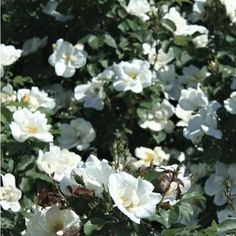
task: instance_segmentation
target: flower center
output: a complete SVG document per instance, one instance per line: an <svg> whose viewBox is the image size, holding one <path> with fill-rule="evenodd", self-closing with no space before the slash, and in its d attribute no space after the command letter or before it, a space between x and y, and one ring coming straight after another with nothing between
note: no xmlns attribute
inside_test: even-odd
<svg viewBox="0 0 236 236"><path fill-rule="evenodd" d="M37 133L38 129L37 127L33 126L27 126L25 129L27 133L33 134Z"/></svg>
<svg viewBox="0 0 236 236"><path fill-rule="evenodd" d="M29 102L30 98L30 96L28 95L24 95L22 99L22 103L23 102L27 104Z"/></svg>
<svg viewBox="0 0 236 236"><path fill-rule="evenodd" d="M19 200L18 196L18 192L16 188L15 190L15 188L10 186L5 186L7 187L1 187L0 190L0 200L5 200L9 202L19 201L17 200Z"/></svg>
<svg viewBox="0 0 236 236"><path fill-rule="evenodd" d="M50 226L50 230L51 232L56 234L58 231L63 230L64 227L63 222L59 221L57 221L53 223L54 224Z"/></svg>

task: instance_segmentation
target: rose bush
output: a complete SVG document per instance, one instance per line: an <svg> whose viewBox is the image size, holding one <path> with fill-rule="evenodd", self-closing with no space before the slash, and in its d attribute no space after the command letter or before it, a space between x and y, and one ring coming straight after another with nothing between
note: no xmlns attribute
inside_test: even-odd
<svg viewBox="0 0 236 236"><path fill-rule="evenodd" d="M236 184L235 166L236 146L236 7L235 0L93 0L27 0L23 1L6 0L1 3L2 9L2 42L0 46L1 106L1 175L0 198L2 235L62 235L66 236L85 235L109 235L113 236L148 235L175 236L179 235L208 236L236 235Z"/></svg>

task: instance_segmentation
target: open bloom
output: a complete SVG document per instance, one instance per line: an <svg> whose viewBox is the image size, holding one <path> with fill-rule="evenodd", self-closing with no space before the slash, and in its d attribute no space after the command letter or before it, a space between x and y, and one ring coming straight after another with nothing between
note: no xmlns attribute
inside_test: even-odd
<svg viewBox="0 0 236 236"><path fill-rule="evenodd" d="M200 83L204 81L210 74L207 70L207 67L205 66L200 69L197 67L193 65L191 65L187 67L184 67L182 71L183 75L181 76L179 76L180 82L187 85L187 87L197 87L198 83Z"/></svg>
<svg viewBox="0 0 236 236"><path fill-rule="evenodd" d="M236 9L236 1L232 0L220 0L220 1L225 7L227 15L229 16L232 22L232 23L236 23L236 13L235 15Z"/></svg>
<svg viewBox="0 0 236 236"><path fill-rule="evenodd" d="M170 20L175 24L176 28L175 32L173 33L177 36L183 36L192 35L197 32L201 33L202 34L208 34L208 30L203 26L197 25L192 25L187 23L186 19L184 19L176 9L175 7L171 7L169 10L169 11L164 17L164 19L166 19Z"/></svg>
<svg viewBox="0 0 236 236"><path fill-rule="evenodd" d="M56 106L55 101L53 98L48 97L48 94L44 91L40 91L38 87L32 87L31 90L27 89L19 89L17 92L17 97L18 101L22 102L27 105L28 109L32 110L30 111L35 111L39 108L41 107L43 108L52 109Z"/></svg>
<svg viewBox="0 0 236 236"><path fill-rule="evenodd" d="M131 62L125 62L123 61L118 64L113 65L115 76L113 83L114 88L118 91L126 91L130 90L135 93L140 93L144 90L142 89L151 86L152 80L152 74L150 68L149 70L150 65L147 61L137 60L139 59L135 59Z"/></svg>
<svg viewBox="0 0 236 236"><path fill-rule="evenodd" d="M79 150L84 150L89 147L90 143L95 139L96 135L96 133L90 122L82 118L78 118L74 120L71 120L70 124L63 124L59 127L61 132L61 136L57 139L60 147L65 148L71 149L71 148L75 147Z"/></svg>
<svg viewBox="0 0 236 236"><path fill-rule="evenodd" d="M208 105L208 99L207 97L201 89L199 85L198 84L197 89L193 88L183 89L181 92L181 94L178 102L180 107L185 110L188 111L193 111L200 108L204 107Z"/></svg>
<svg viewBox="0 0 236 236"><path fill-rule="evenodd" d="M34 138L38 139L44 142L51 142L53 141L53 137L49 130L51 126L47 124L47 120L46 115L38 111L34 113L25 108L17 110L13 114L13 120L10 125L11 132L14 138L19 142L23 142L29 138L33 137Z"/></svg>
<svg viewBox="0 0 236 236"><path fill-rule="evenodd" d="M111 174L109 178L108 185L109 192L115 204L119 209L121 211L133 221L138 224L140 224L140 220L151 216L155 213L156 209L156 205L160 202L162 197L159 193L153 193L154 187L151 183L147 181L140 178L136 178L129 174L124 172L116 173Z"/></svg>
<svg viewBox="0 0 236 236"><path fill-rule="evenodd" d="M179 82L176 77L176 73L174 65L170 65L160 69L156 74L157 80L160 80L163 87L165 98L174 100L178 100L180 96L180 93L183 87L182 86Z"/></svg>
<svg viewBox="0 0 236 236"><path fill-rule="evenodd" d="M214 101L204 108L200 109L198 113L192 116L193 117L189 120L187 128L184 129L184 136L191 141L196 144L200 142L204 134L206 134L210 136L212 136L217 139L221 139L222 136L222 132L218 129L217 128L217 119L218 119L216 111L221 105Z"/></svg>
<svg viewBox="0 0 236 236"><path fill-rule="evenodd" d="M73 211L69 209L60 209L58 206L54 205L53 206L44 208L38 208L35 213L32 217L27 223L26 227L27 227L26 231L25 236L58 236L65 235L64 233L69 230L74 230L74 232L78 233L73 235L78 235L80 230L80 219L78 215Z"/></svg>
<svg viewBox="0 0 236 236"><path fill-rule="evenodd" d="M224 106L228 112L232 114L236 114L236 91L234 92L232 92L230 96L231 97L225 100L224 101Z"/></svg>
<svg viewBox="0 0 236 236"><path fill-rule="evenodd" d="M16 106L15 105L11 105L11 103L16 101L16 91L14 91L12 86L9 84L7 84L7 85L3 87L0 93L0 103L5 105L9 110L13 112L14 111L16 110Z"/></svg>
<svg viewBox="0 0 236 236"><path fill-rule="evenodd" d="M192 117L192 113L194 112L190 111L187 111L183 109L178 105L177 106L175 109L175 115L181 120L175 125L177 126L184 127L188 126L188 124Z"/></svg>
<svg viewBox="0 0 236 236"><path fill-rule="evenodd" d="M79 44L77 44L74 46L70 43L59 38L54 46L54 50L53 52L50 56L48 60L50 64L51 65L55 67L55 71L58 76L61 76L67 78L71 77L75 74L76 70L77 69L83 67L86 63L87 54L83 49L83 45Z"/></svg>
<svg viewBox="0 0 236 236"><path fill-rule="evenodd" d="M150 10L151 9L149 4L147 0L130 0L128 6L125 7L126 10L129 14L134 15L138 17L143 21L145 21L149 19L149 16L145 13L148 13Z"/></svg>
<svg viewBox="0 0 236 236"><path fill-rule="evenodd" d="M149 148L141 147L135 149L135 156L141 159L133 164L138 167L142 166L146 166L148 167L152 165L159 165L168 160L170 156L170 155L165 153L162 149L162 148L158 146L153 149L153 150Z"/></svg>
<svg viewBox="0 0 236 236"><path fill-rule="evenodd" d="M62 180L64 176L69 175L74 168L81 162L81 157L78 155L65 149L61 149L57 146L53 145L50 145L50 149L48 152L44 152L41 150L39 150L39 153L37 161L37 165L39 169L45 172L55 180L59 182L60 181Z"/></svg>
<svg viewBox="0 0 236 236"><path fill-rule="evenodd" d="M154 131L159 131L163 130L169 133L173 131L174 125L172 121L168 119L174 114L175 109L174 108L168 101L168 100L165 99L161 102L163 103L158 103L153 106L152 110L146 114L146 117L143 117L143 121L139 123L142 128L148 128Z"/></svg>
<svg viewBox="0 0 236 236"><path fill-rule="evenodd" d="M173 49L171 47L166 53L161 47L157 52L156 49L156 43L154 42L152 46L146 43L143 44L143 52L146 56L147 53L149 62L152 65L154 65L154 69L157 71L162 68L166 66L169 63L175 58L174 55Z"/></svg>
<svg viewBox="0 0 236 236"><path fill-rule="evenodd" d="M19 211L21 207L18 201L21 199L22 195L21 191L15 186L15 178L12 174L8 173L4 175L1 175L2 179L3 186L0 187L0 203L1 207L5 210L7 210L10 208L13 212L17 212Z"/></svg>
<svg viewBox="0 0 236 236"><path fill-rule="evenodd" d="M46 35L43 39L37 38L39 37L34 37L26 40L24 43L22 48L23 52L22 51L22 56L26 56L35 52L39 49L45 47L47 43L48 38Z"/></svg>
<svg viewBox="0 0 236 236"><path fill-rule="evenodd" d="M84 184L87 189L95 191L95 195L100 197L102 194L103 190L107 190L109 176L114 172L109 164L107 160L104 159L100 161L95 155L90 155L84 164L79 165L74 171L74 174L81 176L83 179Z"/></svg>
<svg viewBox="0 0 236 236"><path fill-rule="evenodd" d="M0 78L2 78L4 74L4 66L7 66L12 64L17 61L20 57L22 52L23 51L19 49L15 49L15 47L11 45L7 46L5 44L1 44L0 47Z"/></svg>
<svg viewBox="0 0 236 236"><path fill-rule="evenodd" d="M236 192L236 176L235 172L236 164L234 163L230 165L221 162L217 162L215 168L215 173L211 175L210 176L205 183L205 185L204 189L207 195L212 196L214 196L214 203L218 206L224 205L227 201L231 199L232 201L232 196L235 196Z"/></svg>
<svg viewBox="0 0 236 236"><path fill-rule="evenodd" d="M84 107L91 108L93 108L97 110L102 110L104 106L104 104L103 100L105 97L105 93L103 87L103 82L98 80L95 78L93 78L92 81L82 85L77 85L74 90L74 94L75 98L78 102L83 102Z"/></svg>

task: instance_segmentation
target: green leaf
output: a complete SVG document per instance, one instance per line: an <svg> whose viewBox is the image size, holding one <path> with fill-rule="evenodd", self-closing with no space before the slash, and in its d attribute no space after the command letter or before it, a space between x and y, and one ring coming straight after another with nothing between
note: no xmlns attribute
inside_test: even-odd
<svg viewBox="0 0 236 236"><path fill-rule="evenodd" d="M220 233L235 233L236 231L236 218L232 218L230 219L229 219L221 223L218 227L217 232Z"/></svg>
<svg viewBox="0 0 236 236"><path fill-rule="evenodd" d="M161 131L156 134L154 134L152 135L157 144L159 144L165 140L166 138L166 133Z"/></svg>
<svg viewBox="0 0 236 236"><path fill-rule="evenodd" d="M169 228L170 227L169 222L169 212L168 210L160 209L159 213L154 215L150 218L148 219L151 221L155 221L161 224L166 228Z"/></svg>
<svg viewBox="0 0 236 236"><path fill-rule="evenodd" d="M188 45L189 39L187 37L183 36L175 36L174 41L175 44L179 46L184 46Z"/></svg>
<svg viewBox="0 0 236 236"><path fill-rule="evenodd" d="M24 86L25 83L28 82L26 83L31 83L32 85L33 81L31 77L16 76L13 80L13 85L14 87L18 85L23 86Z"/></svg>
<svg viewBox="0 0 236 236"><path fill-rule="evenodd" d="M109 46L115 48L117 48L117 46L116 42L112 36L108 34L105 34L104 42Z"/></svg>
<svg viewBox="0 0 236 236"><path fill-rule="evenodd" d="M104 219L96 217L92 218L88 221L85 223L84 228L84 233L87 235L91 235L94 231L102 229L102 228L106 222Z"/></svg>
<svg viewBox="0 0 236 236"><path fill-rule="evenodd" d="M88 43L91 48L96 49L101 48L99 47L103 46L104 42L104 37L102 36L96 37L98 36L92 35L88 38Z"/></svg>
<svg viewBox="0 0 236 236"><path fill-rule="evenodd" d="M4 123L10 123L11 119L12 119L12 115L9 109L2 105L1 108L1 121Z"/></svg>
<svg viewBox="0 0 236 236"><path fill-rule="evenodd" d="M161 22L162 26L163 26L168 30L172 32L175 32L176 28L176 26L174 22L168 19L162 19Z"/></svg>

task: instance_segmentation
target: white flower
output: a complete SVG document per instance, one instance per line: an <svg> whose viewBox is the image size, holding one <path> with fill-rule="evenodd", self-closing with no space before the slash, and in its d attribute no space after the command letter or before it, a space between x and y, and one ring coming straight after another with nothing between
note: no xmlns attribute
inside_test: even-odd
<svg viewBox="0 0 236 236"><path fill-rule="evenodd" d="M77 69L83 67L86 63L87 54L83 49L83 45L79 44L77 44L74 46L70 43L59 38L54 46L54 50L53 52L50 56L48 60L50 64L51 65L55 67L55 71L58 76L61 76L67 78L71 77L75 74L76 70Z"/></svg>
<svg viewBox="0 0 236 236"><path fill-rule="evenodd" d="M53 137L49 131L49 130L51 126L47 124L47 120L46 115L38 111L34 113L25 108L17 110L13 113L13 117L14 121L11 122L10 126L13 137L19 142L23 142L29 138L33 137L40 140L44 142L51 142L53 141Z"/></svg>
<svg viewBox="0 0 236 236"><path fill-rule="evenodd" d="M176 9L175 7L171 7L169 10L169 11L164 17L164 19L166 19L170 20L175 24L176 28L175 32L173 33L177 36L183 36L192 35L197 32L198 32L202 34L208 34L208 30L204 27L199 25L191 25L187 23L186 19L184 19Z"/></svg>
<svg viewBox="0 0 236 236"><path fill-rule="evenodd" d="M61 12L56 11L56 10L58 6L63 0L49 0L45 7L43 9L43 13L44 13L55 18L55 20L63 22L73 19L75 17L72 15L66 15L59 13Z"/></svg>
<svg viewBox="0 0 236 236"><path fill-rule="evenodd" d="M24 43L22 48L23 52L22 51L22 56L26 56L35 52L40 48L44 48L42 47L46 46L48 37L46 35L43 39L37 38L39 37L34 37L26 40Z"/></svg>
<svg viewBox="0 0 236 236"><path fill-rule="evenodd" d="M107 160L104 159L100 161L95 155L90 155L85 163L77 167L74 171L75 174L81 176L85 185L86 188L90 190L94 190L95 191L95 195L101 197L104 189L107 190L108 186L108 180L110 175L114 172L109 164Z"/></svg>
<svg viewBox="0 0 236 236"><path fill-rule="evenodd" d="M232 23L236 23L236 1L232 0L220 0L221 2L225 7L227 15L229 16L232 22Z"/></svg>
<svg viewBox="0 0 236 236"><path fill-rule="evenodd" d="M91 123L82 118L78 118L74 120L71 120L70 124L61 124L60 128L61 134L61 136L57 139L61 147L64 148L70 149L74 147L75 147L79 150L84 150L88 148L91 142L95 139L96 135L94 128L93 128Z"/></svg>
<svg viewBox="0 0 236 236"><path fill-rule="evenodd" d="M194 112L190 111L187 111L183 109L178 105L177 106L175 109L175 115L180 119L182 119L175 125L177 126L184 127L188 126L188 124L192 117L192 113Z"/></svg>
<svg viewBox="0 0 236 236"><path fill-rule="evenodd" d="M118 91L126 91L130 90L135 93L140 93L144 90L142 89L151 86L152 80L152 74L150 69L148 68L150 67L149 62L136 59L135 59L131 62L122 62L113 66L115 74L114 80L113 83L114 88Z"/></svg>
<svg viewBox="0 0 236 236"><path fill-rule="evenodd" d="M0 205L4 210L8 210L10 208L13 212L17 212L19 211L21 207L18 201L21 199L22 195L21 191L15 186L15 178L12 174L8 173L4 175L1 175L2 179L3 186L0 186Z"/></svg>
<svg viewBox="0 0 236 236"><path fill-rule="evenodd" d="M232 92L230 96L231 97L225 100L224 101L224 106L229 113L232 114L236 114L236 91L234 92Z"/></svg>
<svg viewBox="0 0 236 236"><path fill-rule="evenodd" d="M235 90L236 88L236 78L233 78L230 88L233 90Z"/></svg>
<svg viewBox="0 0 236 236"><path fill-rule="evenodd" d="M74 95L72 90L71 89L67 90L60 84L56 83L53 84L45 87L45 89L49 92L50 92L55 100L56 104L56 110L62 107L69 107Z"/></svg>
<svg viewBox="0 0 236 236"><path fill-rule="evenodd" d="M196 48L202 48L207 47L208 41L209 41L208 38L208 34L203 34L199 35L193 38L192 42L193 42Z"/></svg>
<svg viewBox="0 0 236 236"><path fill-rule="evenodd" d="M19 89L17 92L17 97L18 101L22 102L26 104L28 109L32 111L36 111L39 107L46 108L52 110L55 106L55 100L52 98L48 97L48 94L44 91L40 91L38 87L32 87L31 90L27 89Z"/></svg>
<svg viewBox="0 0 236 236"><path fill-rule="evenodd" d="M126 11L130 14L138 17L143 21L145 21L149 19L149 17L146 13L150 11L150 6L147 0L130 0L128 6L125 6Z"/></svg>
<svg viewBox="0 0 236 236"><path fill-rule="evenodd" d="M191 15L191 17L190 17L193 22L195 22L201 19L202 19L203 14L205 10L205 8L204 10L205 6L206 0L194 0L193 8L192 9L193 13Z"/></svg>
<svg viewBox="0 0 236 236"><path fill-rule="evenodd" d="M78 102L84 102L84 107L91 108L93 108L97 110L102 110L104 106L104 102L103 101L105 97L105 93L103 87L103 82L98 80L95 78L93 78L92 81L82 85L77 85L74 90L74 94L75 98Z"/></svg>
<svg viewBox="0 0 236 236"><path fill-rule="evenodd" d="M200 109L200 110L197 114L193 115L188 124L187 128L184 129L184 137L190 140L195 144L199 143L201 140L203 135L206 134L213 137L217 139L221 139L222 135L222 132L218 129L217 128L217 116L216 111L221 105L213 100L207 107Z"/></svg>
<svg viewBox="0 0 236 236"><path fill-rule="evenodd" d="M4 104L9 110L13 112L14 111L16 110L16 106L15 105L11 105L11 102L15 102L16 100L16 91L14 91L12 86L9 84L7 84L7 85L3 87L0 93L0 100L1 104Z"/></svg>
<svg viewBox="0 0 236 236"><path fill-rule="evenodd" d="M44 152L41 150L39 150L39 153L37 161L37 165L40 170L45 172L55 180L59 182L63 179L63 177L70 174L72 170L76 168L76 167L81 161L81 157L78 155L65 149L60 149L58 146L50 145L50 149L48 152Z"/></svg>
<svg viewBox="0 0 236 236"><path fill-rule="evenodd" d="M151 46L145 42L143 45L143 52L145 55L148 54L148 59L150 64L153 65L154 65L154 69L157 71L165 66L169 63L175 58L174 53L172 48L168 48L170 49L166 52L161 48L156 53L156 42Z"/></svg>
<svg viewBox="0 0 236 236"><path fill-rule="evenodd" d="M207 97L201 89L199 85L198 84L197 89L193 88L183 89L181 92L181 94L178 102L181 108L187 111L193 111L200 108L208 105L208 99Z"/></svg>
<svg viewBox="0 0 236 236"><path fill-rule="evenodd" d="M236 165L235 163L230 165L221 162L217 162L215 168L215 173L210 176L205 183L205 185L204 189L207 195L212 196L214 196L214 203L218 206L224 205L233 196L235 196L236 192L236 175L235 171Z"/></svg>
<svg viewBox="0 0 236 236"><path fill-rule="evenodd" d="M177 167L179 166L175 164L175 165L168 166L164 166L156 167L156 171L164 174L159 177L159 179L155 185L158 191L164 195L162 202L167 202L171 205L175 205L180 199L181 195L182 195L187 192L188 192L191 186L190 176L184 176L185 170L185 166Z"/></svg>
<svg viewBox="0 0 236 236"><path fill-rule="evenodd" d="M152 165L159 165L163 163L164 161L168 161L170 156L170 155L165 153L160 146L156 146L153 150L149 148L141 147L135 149L135 156L142 160L140 160L135 162L134 165L137 167L146 166L148 167Z"/></svg>
<svg viewBox="0 0 236 236"><path fill-rule="evenodd" d="M156 75L157 79L159 79L161 82L163 86L165 98L174 100L178 100L180 96L180 93L183 87L182 86L176 78L176 74L174 65L170 64L172 65L166 66L158 71Z"/></svg>
<svg viewBox="0 0 236 236"><path fill-rule="evenodd" d="M154 187L151 183L147 181L140 178L136 178L131 175L124 172L119 173L115 173L111 174L109 178L108 185L109 192L115 204L119 209L121 211L133 221L138 224L140 224L140 220L151 216L155 213L156 209L156 205L161 201L161 195L157 193L153 193Z"/></svg>
<svg viewBox="0 0 236 236"><path fill-rule="evenodd" d="M7 66L12 64L17 61L20 57L22 52L23 51L19 49L15 49L15 47L11 45L7 46L4 44L0 44L0 78L2 78L4 74L4 66Z"/></svg>
<svg viewBox="0 0 236 236"><path fill-rule="evenodd" d="M38 208L35 213L27 223L26 227L27 227L25 236L59 236L64 235L64 234L67 230L72 229L77 230L77 234L74 235L76 235L79 233L80 229L80 219L78 215L73 211L69 209L60 209L58 206L54 205L53 206L44 208Z"/></svg>
<svg viewBox="0 0 236 236"><path fill-rule="evenodd" d="M193 176L195 181L197 181L202 178L206 176L209 171L209 165L205 163L200 163L196 164L191 164L189 168L192 175Z"/></svg>
<svg viewBox="0 0 236 236"><path fill-rule="evenodd" d="M219 224L220 223L224 222L225 220L232 219L236 219L236 213L234 209L236 208L236 198L235 196L232 200L232 204L233 205L229 204L224 208L217 211L217 216ZM221 236L223 236L222 234ZM228 234L227 236L229 236Z"/></svg>
<svg viewBox="0 0 236 236"><path fill-rule="evenodd" d="M174 126L173 122L168 119L174 114L175 110L173 106L168 102L169 101L165 99L161 102L163 103L158 103L153 106L152 110L146 114L146 117L142 118L145 120L142 122L140 122L140 126L145 129L148 128L154 131L159 131L163 130L169 133L171 133L173 130Z"/></svg>
<svg viewBox="0 0 236 236"><path fill-rule="evenodd" d="M181 76L179 76L180 82L187 85L187 87L192 87L196 88L199 82L200 83L202 82L211 74L207 71L207 67L205 66L200 69L197 67L193 65L191 65L187 67L184 67L182 71L183 75Z"/></svg>

